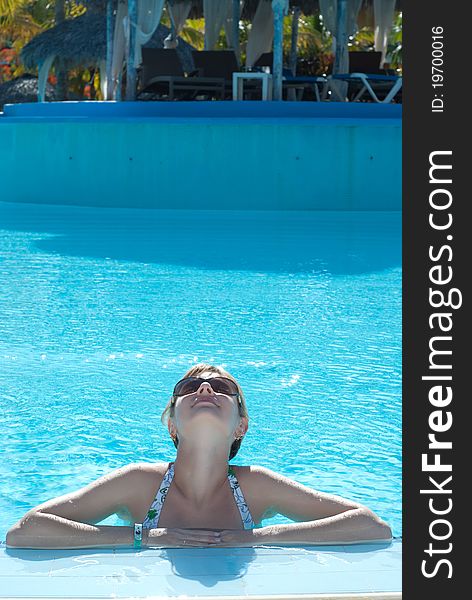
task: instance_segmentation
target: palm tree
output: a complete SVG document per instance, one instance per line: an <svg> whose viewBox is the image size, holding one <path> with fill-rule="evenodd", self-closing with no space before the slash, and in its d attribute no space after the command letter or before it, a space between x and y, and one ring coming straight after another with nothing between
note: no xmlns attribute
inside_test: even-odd
<svg viewBox="0 0 472 600"><path fill-rule="evenodd" d="M14 45L16 41L22 45L43 29L43 20L46 4L46 0L38 0L36 3L31 0L0 0L0 44L4 45L7 43Z"/></svg>
<svg viewBox="0 0 472 600"><path fill-rule="evenodd" d="M43 9L46 2L40 0L34 4L31 0L0 0L0 48L7 47L13 50L13 56L18 56L21 49L30 39L42 31L43 27ZM14 59L7 71L5 69L2 74L2 80L8 80L16 77L22 74L24 70Z"/></svg>

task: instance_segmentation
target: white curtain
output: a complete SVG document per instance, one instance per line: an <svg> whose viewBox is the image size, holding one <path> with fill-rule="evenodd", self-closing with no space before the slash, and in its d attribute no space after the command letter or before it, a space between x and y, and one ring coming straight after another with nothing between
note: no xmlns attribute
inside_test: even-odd
<svg viewBox="0 0 472 600"><path fill-rule="evenodd" d="M229 47L234 48L239 58L239 49L235 47L237 42L233 38L233 5L231 0L228 4L228 10L226 19L224 24L227 43ZM239 12L241 16L241 14L245 4L245 0L239 0Z"/></svg>
<svg viewBox="0 0 472 600"><path fill-rule="evenodd" d="M112 80L111 84L112 94L112 98L115 99L122 69L125 53L126 42L125 31L125 19L127 19L128 8L126 0L119 0L115 22L113 41L112 70Z"/></svg>
<svg viewBox="0 0 472 600"><path fill-rule="evenodd" d="M274 30L272 4L271 0L260 0L257 8L248 37L246 52L246 66L251 68L261 55L272 50Z"/></svg>
<svg viewBox="0 0 472 600"><path fill-rule="evenodd" d="M384 62L386 57L388 36L393 24L395 4L395 0L374 0L374 15L375 31L374 46L376 51L382 51L381 66Z"/></svg>
<svg viewBox="0 0 472 600"><path fill-rule="evenodd" d="M173 48L177 47L177 39L184 26L190 12L192 5L192 0L185 0L181 2L168 2L168 8L172 22L173 22L174 28L164 40L164 48Z"/></svg>
<svg viewBox="0 0 472 600"><path fill-rule="evenodd" d="M103 98L107 99L107 87L108 83L107 81L106 64L106 60L102 60L99 62L100 82L100 87L101 93Z"/></svg>
<svg viewBox="0 0 472 600"><path fill-rule="evenodd" d="M228 15L228 6L232 4L232 0L203 0L203 7L205 26L205 33L204 50L212 50L215 46L217 42L219 34Z"/></svg>
<svg viewBox="0 0 472 600"><path fill-rule="evenodd" d="M337 0L319 0L320 11L323 18L323 22L327 30L334 36L336 36L336 26L337 4ZM358 29L357 22L357 17L363 0L347 0L347 32L348 36L354 35Z"/></svg>
<svg viewBox="0 0 472 600"><path fill-rule="evenodd" d="M38 73L38 98L40 102L45 102L46 88L48 75L55 58L55 55L49 55L43 62L39 68Z"/></svg>
<svg viewBox="0 0 472 600"><path fill-rule="evenodd" d="M135 49L134 56L135 66L141 65L142 60L141 47L149 41L160 23L165 0L137 0L137 11L138 17L137 21Z"/></svg>
<svg viewBox="0 0 472 600"><path fill-rule="evenodd" d="M164 0L137 0L137 16L136 33L136 39L134 57L135 66L137 66L142 62L141 48L152 36L159 24L162 14L164 4ZM112 70L112 82L113 98L115 98L120 76L123 66L127 46L128 26L127 28L128 16L128 5L127 0L119 0L115 22L113 45Z"/></svg>
<svg viewBox="0 0 472 600"><path fill-rule="evenodd" d="M168 2L168 7L169 11L172 15L172 17L175 27L176 33L176 37L181 32L187 19L191 9L192 5L192 0L186 0L178 2Z"/></svg>
<svg viewBox="0 0 472 600"><path fill-rule="evenodd" d="M336 46L337 26L336 27L337 7L337 0L319 0L320 6L320 11L323 18L323 22L326 28L333 36L333 50ZM358 29L357 18L362 2L362 0L347 0L347 15L346 32L348 36L354 35ZM340 73L345 73L349 72L349 56L346 48L343 64L340 65Z"/></svg>
<svg viewBox="0 0 472 600"><path fill-rule="evenodd" d="M320 12L323 19L323 24L327 30L333 34L336 28L336 16L337 0L319 0Z"/></svg>

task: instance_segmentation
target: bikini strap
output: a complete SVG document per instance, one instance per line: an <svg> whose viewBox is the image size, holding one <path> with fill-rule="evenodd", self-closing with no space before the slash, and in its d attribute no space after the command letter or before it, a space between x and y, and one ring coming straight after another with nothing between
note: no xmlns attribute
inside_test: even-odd
<svg viewBox="0 0 472 600"><path fill-rule="evenodd" d="M168 467L155 498L150 507L144 522L143 523L143 528L157 528L160 515L165 500L174 475L174 462L169 463Z"/></svg>
<svg viewBox="0 0 472 600"><path fill-rule="evenodd" d="M232 465L228 465L228 477L235 501L241 516L242 521L245 529L251 529L256 528L250 512L237 478L234 469Z"/></svg>

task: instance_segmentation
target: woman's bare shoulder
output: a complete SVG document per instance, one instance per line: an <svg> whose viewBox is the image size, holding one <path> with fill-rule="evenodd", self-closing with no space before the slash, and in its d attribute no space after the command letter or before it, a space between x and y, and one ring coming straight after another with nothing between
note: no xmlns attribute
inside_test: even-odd
<svg viewBox="0 0 472 600"><path fill-rule="evenodd" d="M256 465L231 465L235 471L236 474L241 474L242 476L246 476L253 479L259 476L261 472L263 472L266 468L262 466Z"/></svg>
<svg viewBox="0 0 472 600"><path fill-rule="evenodd" d="M245 489L249 492L253 491L257 493L262 482L266 469L263 467L256 465L232 465L235 474L238 480Z"/></svg>
<svg viewBox="0 0 472 600"><path fill-rule="evenodd" d="M242 488L247 502L250 507L255 523L259 525L263 519L268 519L276 515L277 511L271 506L266 503L266 496L263 490L263 475L265 467L257 465L245 465L243 466L233 466L237 478Z"/></svg>
<svg viewBox="0 0 472 600"><path fill-rule="evenodd" d="M169 463L162 461L149 463L147 462L136 462L128 465L130 476L130 487L132 491L127 507L129 518L125 515L121 517L125 520L137 522L141 522L149 507L160 485L168 467Z"/></svg>
<svg viewBox="0 0 472 600"><path fill-rule="evenodd" d="M157 461L155 462L138 462L130 463L130 466L139 471L150 472L155 472L156 470L160 470L168 468L169 462L163 461Z"/></svg>
<svg viewBox="0 0 472 600"><path fill-rule="evenodd" d="M126 485L135 489L142 489L148 486L152 487L156 485L156 482L162 480L168 467L169 462L158 461L160 462L137 462L129 463L121 468L121 469L125 475Z"/></svg>
<svg viewBox="0 0 472 600"><path fill-rule="evenodd" d="M169 463L164 461L160 461L156 462L138 462L130 463L127 467L130 473L136 476L151 477L155 476L164 475L168 467Z"/></svg>

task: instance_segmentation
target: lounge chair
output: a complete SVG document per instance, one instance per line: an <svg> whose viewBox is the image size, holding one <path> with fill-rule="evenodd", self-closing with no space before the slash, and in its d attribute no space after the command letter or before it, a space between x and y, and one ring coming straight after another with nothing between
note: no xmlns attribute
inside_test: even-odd
<svg viewBox="0 0 472 600"><path fill-rule="evenodd" d="M283 91L286 91L288 99L295 99L299 101L303 100L303 95L306 89L309 89L313 91L317 102L321 101L320 88L323 94L324 87L327 86L328 80L325 76L293 76L293 75L290 69L283 69Z"/></svg>
<svg viewBox="0 0 472 600"><path fill-rule="evenodd" d="M232 98L232 76L234 72L239 72L240 70L235 52L232 50L206 50L202 51L193 51L192 54L195 66L200 76L211 78L224 78L225 97Z"/></svg>
<svg viewBox="0 0 472 600"><path fill-rule="evenodd" d="M215 97L224 98L224 79L216 77L200 77L194 72L185 75L176 50L174 49L142 48L142 64L139 74L137 100L148 100L165 99L169 100L180 99L190 100L200 95L207 97Z"/></svg>
<svg viewBox="0 0 472 600"><path fill-rule="evenodd" d="M313 91L315 97L317 101L321 101L320 93L327 84L328 80L323 76L294 76L290 69L284 67L283 72L283 79L282 83L283 89L283 93L287 99L302 101L304 93L307 89ZM269 52L261 55L258 60L254 63L254 68L258 68L269 67L272 73L273 61L273 52Z"/></svg>
<svg viewBox="0 0 472 600"><path fill-rule="evenodd" d="M272 72L273 62L273 52L266 52L268 53L263 53L257 60L252 67L256 68L269 67L271 72Z"/></svg>
<svg viewBox="0 0 472 600"><path fill-rule="evenodd" d="M359 101L363 99L366 94L374 101L378 103L387 103L392 102L401 91L402 85L402 77L390 74L380 68L381 52L349 52L349 73L332 75L328 76L329 86L334 98L340 101ZM349 82L347 96L344 98L337 83L339 81Z"/></svg>

